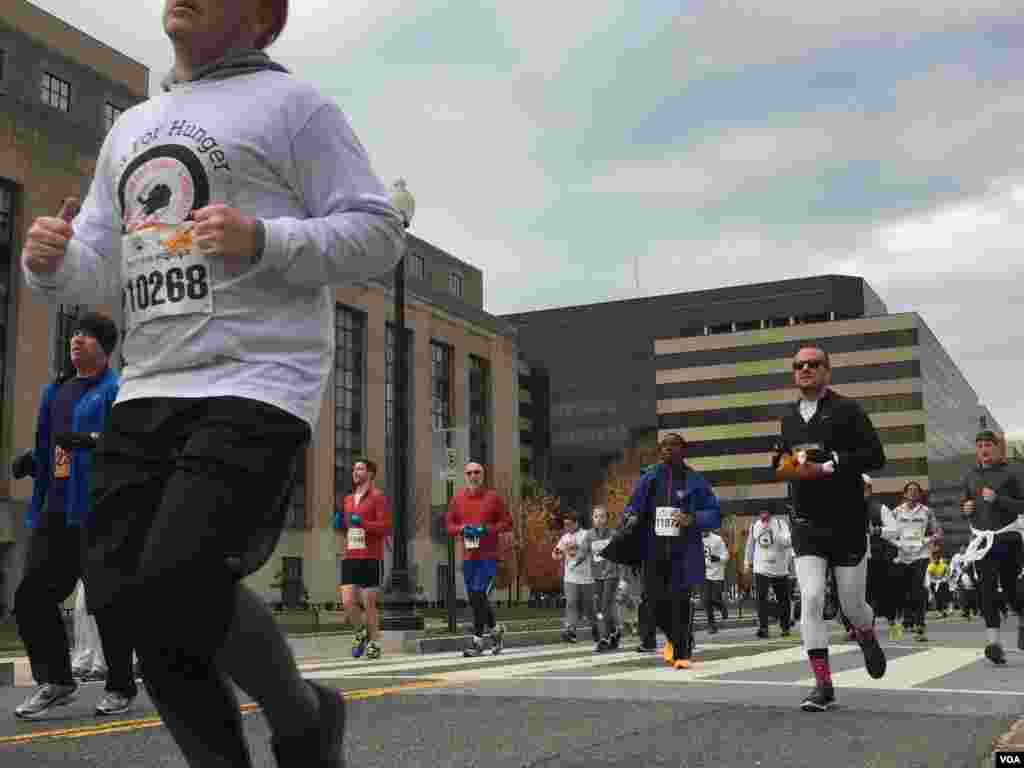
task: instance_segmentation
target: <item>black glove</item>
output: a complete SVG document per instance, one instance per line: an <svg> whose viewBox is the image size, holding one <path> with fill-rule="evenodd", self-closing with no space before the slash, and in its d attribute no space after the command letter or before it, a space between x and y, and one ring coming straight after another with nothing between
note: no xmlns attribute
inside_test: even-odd
<svg viewBox="0 0 1024 768"><path fill-rule="evenodd" d="M35 465L34 456L32 451L27 451L12 462L12 475L17 481L27 476L35 477Z"/></svg>
<svg viewBox="0 0 1024 768"><path fill-rule="evenodd" d="M90 449L96 448L97 440L90 433L76 432L63 432L55 435L54 439L56 444L65 450L69 451L77 448Z"/></svg>
<svg viewBox="0 0 1024 768"><path fill-rule="evenodd" d="M623 533L628 533L634 530L640 523L640 516L633 514L625 516L622 527Z"/></svg>
<svg viewBox="0 0 1024 768"><path fill-rule="evenodd" d="M712 562L720 562L721 560L720 556L710 555L708 559Z"/></svg>

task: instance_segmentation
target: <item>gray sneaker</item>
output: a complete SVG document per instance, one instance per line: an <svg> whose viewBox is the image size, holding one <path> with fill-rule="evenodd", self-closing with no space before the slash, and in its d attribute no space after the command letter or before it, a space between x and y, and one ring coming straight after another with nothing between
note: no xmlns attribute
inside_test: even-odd
<svg viewBox="0 0 1024 768"><path fill-rule="evenodd" d="M95 714L103 716L118 715L127 712L131 707L135 697L129 697L117 692L107 692L97 705L95 709Z"/></svg>
<svg viewBox="0 0 1024 768"><path fill-rule="evenodd" d="M20 718L27 719L34 719L42 716L51 708L68 704L77 697L78 685L43 684L29 698L15 709L15 715Z"/></svg>
<svg viewBox="0 0 1024 768"><path fill-rule="evenodd" d="M492 655L497 655L504 649L504 639L506 628L504 624L498 624L490 631L490 637L492 641L492 646L491 651Z"/></svg>

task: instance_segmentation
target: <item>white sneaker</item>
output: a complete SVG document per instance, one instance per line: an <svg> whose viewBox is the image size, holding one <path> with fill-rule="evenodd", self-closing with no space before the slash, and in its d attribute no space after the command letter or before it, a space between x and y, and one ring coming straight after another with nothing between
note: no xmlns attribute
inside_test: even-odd
<svg viewBox="0 0 1024 768"><path fill-rule="evenodd" d="M130 709L135 697L128 697L122 694L115 692L107 692L95 708L95 714L108 716L122 714Z"/></svg>
<svg viewBox="0 0 1024 768"><path fill-rule="evenodd" d="M27 719L34 719L40 717L54 707L66 705L76 698L78 689L77 685L43 684L29 698L15 709L15 715L20 718Z"/></svg>

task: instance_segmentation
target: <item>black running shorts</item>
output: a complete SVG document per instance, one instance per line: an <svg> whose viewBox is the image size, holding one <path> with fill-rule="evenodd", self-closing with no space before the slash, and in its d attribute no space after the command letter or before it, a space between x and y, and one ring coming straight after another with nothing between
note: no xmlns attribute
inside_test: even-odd
<svg viewBox="0 0 1024 768"><path fill-rule="evenodd" d="M362 588L378 588L381 583L381 561L368 559L343 559L341 563L341 585L346 586L350 585Z"/></svg>
<svg viewBox="0 0 1024 768"><path fill-rule="evenodd" d="M795 557L808 556L815 556L826 560L830 567L852 567L859 564L867 552L867 534L865 526L852 529L828 528L800 523L795 521L791 524L792 542Z"/></svg>

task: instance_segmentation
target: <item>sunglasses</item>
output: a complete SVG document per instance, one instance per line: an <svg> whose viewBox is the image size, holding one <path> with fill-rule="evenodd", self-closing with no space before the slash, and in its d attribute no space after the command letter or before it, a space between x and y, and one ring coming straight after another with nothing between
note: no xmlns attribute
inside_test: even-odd
<svg viewBox="0 0 1024 768"><path fill-rule="evenodd" d="M805 368L816 370L823 365L823 360L808 360L806 361L796 361L791 364L794 371L799 371Z"/></svg>
<svg viewBox="0 0 1024 768"><path fill-rule="evenodd" d="M479 470L472 470L464 472L467 475L479 475L483 473Z"/></svg>

